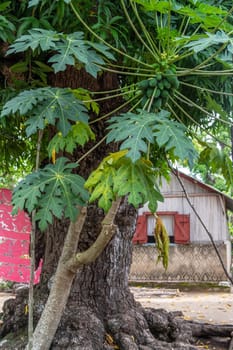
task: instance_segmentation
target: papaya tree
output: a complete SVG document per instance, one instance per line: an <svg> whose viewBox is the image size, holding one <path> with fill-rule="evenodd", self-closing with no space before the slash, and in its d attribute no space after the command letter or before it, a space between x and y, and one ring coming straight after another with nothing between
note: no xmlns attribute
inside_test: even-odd
<svg viewBox="0 0 233 350"><path fill-rule="evenodd" d="M27 295L17 295L15 301L6 305L1 332L6 349L11 347L9 334L13 332L19 336L13 345L14 349L48 349L164 349L195 349L193 345L184 344L193 341L191 327L165 313L144 309L136 303L129 289L128 282L132 251L132 238L134 232L138 207L148 201L151 212L156 211L158 201L163 200L159 190L160 176L168 177L171 168L177 161L191 166L198 161L198 144L205 148L208 140L221 142L230 149L230 136L232 95L231 91L232 73L232 9L230 3L224 2L173 1L121 0L118 5L112 1L81 1L61 0L48 3L43 0L32 0L19 3L15 1L2 4L2 25L8 26L5 36L1 38L4 63L1 70L4 81L2 88L1 128L11 133L10 125L17 121L16 129L23 135L17 134L16 160L20 161L19 141L24 142L26 149L24 159L30 154L34 155L34 169L14 188L13 199L14 213L23 208L32 216L31 246L35 245L35 265L43 258L42 282L29 293L30 301L28 309ZM225 126L226 136L222 141L215 127L217 123ZM228 166L225 176L232 179L232 167ZM29 325L28 337L21 331ZM32 248L32 268L34 256Z"/></svg>

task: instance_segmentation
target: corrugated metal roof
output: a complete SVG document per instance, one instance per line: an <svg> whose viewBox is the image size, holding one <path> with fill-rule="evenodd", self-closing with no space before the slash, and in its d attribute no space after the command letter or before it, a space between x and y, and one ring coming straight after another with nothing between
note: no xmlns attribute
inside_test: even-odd
<svg viewBox="0 0 233 350"><path fill-rule="evenodd" d="M200 186L213 193L216 193L224 197L226 204L226 208L231 211L233 212L233 198L225 194L213 187L207 184L206 184L198 179L184 173L180 171L174 170L174 172L178 173L180 177L182 177L193 183L198 184L196 185Z"/></svg>

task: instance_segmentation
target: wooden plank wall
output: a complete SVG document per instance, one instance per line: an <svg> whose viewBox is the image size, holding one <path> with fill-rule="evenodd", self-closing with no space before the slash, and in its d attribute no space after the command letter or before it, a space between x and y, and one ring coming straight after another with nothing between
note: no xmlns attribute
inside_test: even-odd
<svg viewBox="0 0 233 350"><path fill-rule="evenodd" d="M193 205L213 237L216 242L224 242L229 240L229 234L227 226L227 217L225 207L224 197L217 193L218 192L209 191L197 183L194 183L183 178L182 179L186 190ZM209 242L208 235L189 204L176 178L172 177L170 184L164 181L161 188L161 191L164 197L164 202L158 202L158 206L157 211L159 212L168 211L166 212L173 211L178 212L181 214L190 214L190 238L191 242L198 243ZM138 211L140 216L144 211L148 211L148 207L146 205Z"/></svg>

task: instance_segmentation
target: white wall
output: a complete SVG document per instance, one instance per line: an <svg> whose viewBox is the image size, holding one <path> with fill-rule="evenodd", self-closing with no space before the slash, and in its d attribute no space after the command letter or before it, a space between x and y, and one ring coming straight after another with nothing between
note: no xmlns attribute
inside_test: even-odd
<svg viewBox="0 0 233 350"><path fill-rule="evenodd" d="M227 222L224 199L221 195L216 192L212 192L196 183L191 182L184 178L181 178L193 206L203 221L208 230L212 235L213 239L218 242L222 242L229 239L229 235L227 226ZM157 211L173 211L182 214L190 214L190 238L191 242L209 242L210 240L206 232L198 218L190 206L177 179L173 176L171 181L168 185L164 180L161 191L164 197L164 202L158 202L158 206ZM149 211L146 204L143 208L139 209L139 216L145 211Z"/></svg>

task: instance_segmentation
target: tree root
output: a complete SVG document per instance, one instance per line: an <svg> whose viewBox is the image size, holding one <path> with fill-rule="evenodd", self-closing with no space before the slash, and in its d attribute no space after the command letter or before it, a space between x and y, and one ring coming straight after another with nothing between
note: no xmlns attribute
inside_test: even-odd
<svg viewBox="0 0 233 350"><path fill-rule="evenodd" d="M168 312L164 309L142 308L140 304L129 310L119 311L119 314L107 315L104 320L98 311L98 306L95 310L86 305L78 306L74 303L68 304L64 312L58 329L55 336L50 350L112 350L118 348L122 350L193 350L198 348L195 344L197 340L203 338L219 337L230 339L226 344L230 343L233 330L233 325L216 325L183 320L181 312ZM9 342L0 341L0 350L11 349L20 350L24 348L17 338L13 347L9 345ZM11 306L12 302L7 301L5 308ZM11 332L14 332L16 328L12 327Z"/></svg>

